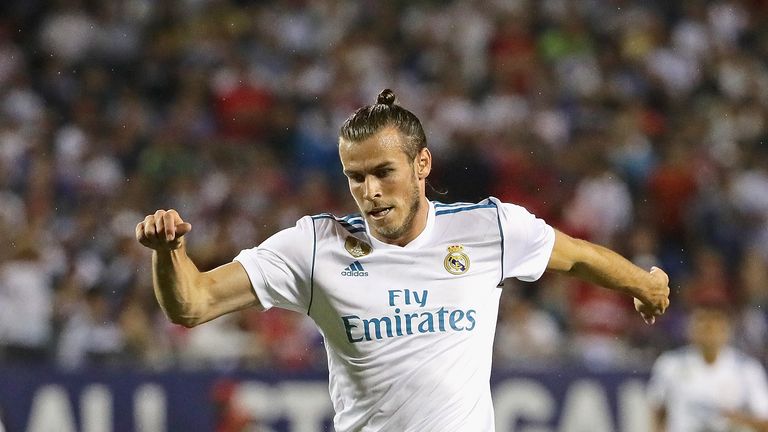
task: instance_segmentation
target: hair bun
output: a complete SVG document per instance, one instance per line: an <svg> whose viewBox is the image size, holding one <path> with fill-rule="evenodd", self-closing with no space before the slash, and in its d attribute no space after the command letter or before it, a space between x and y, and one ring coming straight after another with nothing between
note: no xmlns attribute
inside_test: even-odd
<svg viewBox="0 0 768 432"><path fill-rule="evenodd" d="M394 104L396 97L394 93L391 89L383 89L377 97L377 104L382 104L390 106Z"/></svg>

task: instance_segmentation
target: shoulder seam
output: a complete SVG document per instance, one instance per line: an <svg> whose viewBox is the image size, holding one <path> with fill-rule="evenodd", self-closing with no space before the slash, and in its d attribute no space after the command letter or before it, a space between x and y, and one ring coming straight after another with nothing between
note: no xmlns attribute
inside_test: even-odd
<svg viewBox="0 0 768 432"><path fill-rule="evenodd" d="M436 210L435 215L449 214L467 211L485 208L496 208L496 204L475 204L468 206L462 206L447 208Z"/></svg>
<svg viewBox="0 0 768 432"><path fill-rule="evenodd" d="M307 315L310 316L312 303L313 303L314 287L314 273L316 257L317 243L317 237L316 233L315 220L313 216L312 220L313 234L313 246L311 266L310 277L310 296L307 308Z"/></svg>
<svg viewBox="0 0 768 432"><path fill-rule="evenodd" d="M444 203L437 201L433 201L434 206L437 208L437 207L448 208L464 206L469 206L474 205L477 203L463 202L448 203Z"/></svg>
<svg viewBox="0 0 768 432"><path fill-rule="evenodd" d="M500 209L499 209L498 205L489 198L487 200L488 204L496 208L497 220L500 238L500 246L501 250L500 261L501 276L499 284L501 286L504 282L504 269L505 247L505 241L503 229L501 221Z"/></svg>
<svg viewBox="0 0 768 432"><path fill-rule="evenodd" d="M365 231L365 227L364 223L361 217L360 221L349 221L338 217L329 213L323 213L321 214L310 216L314 223L315 220L326 219L332 220L340 225L346 230L351 233L356 233Z"/></svg>

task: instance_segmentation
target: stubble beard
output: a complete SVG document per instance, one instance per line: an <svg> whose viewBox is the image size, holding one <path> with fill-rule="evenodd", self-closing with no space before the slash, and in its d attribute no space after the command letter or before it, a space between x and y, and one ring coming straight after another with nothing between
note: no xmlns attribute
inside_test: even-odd
<svg viewBox="0 0 768 432"><path fill-rule="evenodd" d="M420 209L421 203L418 182L414 182L410 197L410 203L407 214L402 224L396 227L382 227L376 230L381 236L390 240L396 240L400 238L411 229L416 215Z"/></svg>

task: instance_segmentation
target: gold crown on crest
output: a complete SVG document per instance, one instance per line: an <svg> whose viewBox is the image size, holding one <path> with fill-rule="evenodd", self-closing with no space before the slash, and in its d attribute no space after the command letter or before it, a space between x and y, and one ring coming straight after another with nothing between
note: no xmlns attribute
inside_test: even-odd
<svg viewBox="0 0 768 432"><path fill-rule="evenodd" d="M462 251L463 251L464 247L461 245L452 245L447 248L449 253L458 253Z"/></svg>

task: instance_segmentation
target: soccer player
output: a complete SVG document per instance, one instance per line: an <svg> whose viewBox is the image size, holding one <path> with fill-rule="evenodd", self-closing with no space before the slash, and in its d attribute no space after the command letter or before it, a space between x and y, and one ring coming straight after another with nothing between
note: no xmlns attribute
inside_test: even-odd
<svg viewBox="0 0 768 432"><path fill-rule="evenodd" d="M690 345L661 355L654 365L648 389L648 394L653 416L654 432L724 432L738 430L768 432L768 384L765 371L759 362L728 345L731 327L727 310L720 304L696 304L689 315L688 334Z"/></svg>
<svg viewBox="0 0 768 432"><path fill-rule="evenodd" d="M546 269L573 275L634 297L636 309L649 324L668 307L668 278L661 269L642 270L608 249L562 234L522 208L491 197L475 204L431 202L425 196L425 182L433 163L422 126L416 115L394 103L394 92L382 90L375 104L360 108L347 119L340 130L339 155L359 214L340 217L325 213L301 218L294 227L280 231L255 248L242 251L232 263L201 273L185 252L184 237L192 228L175 210L159 210L136 225L137 240L153 250L154 289L160 305L173 322L192 327L230 312L249 307L264 309L278 307L304 313L313 319L325 339L329 369L330 392L335 412L334 423L337 431L494 431L494 419L489 381L493 341L502 282L508 277L534 282Z"/></svg>

